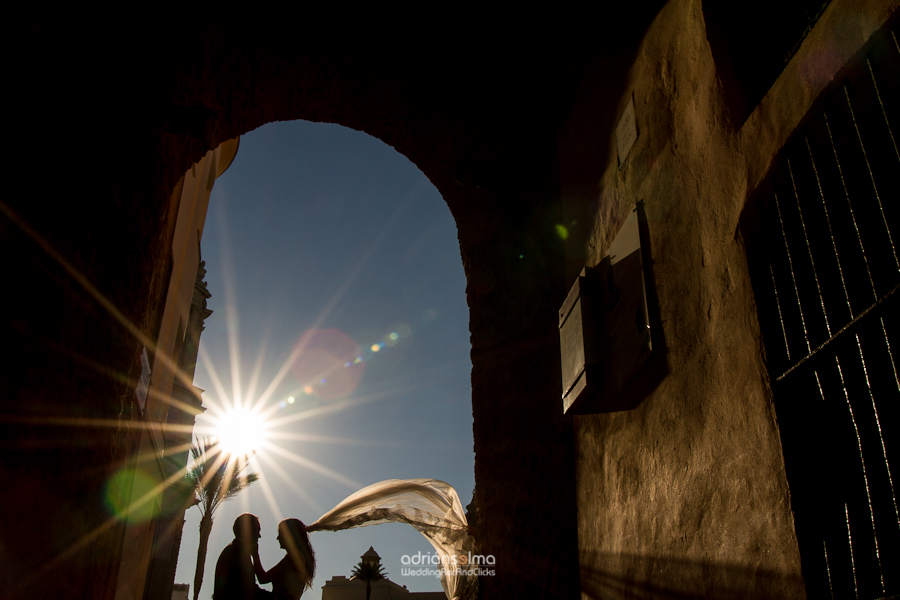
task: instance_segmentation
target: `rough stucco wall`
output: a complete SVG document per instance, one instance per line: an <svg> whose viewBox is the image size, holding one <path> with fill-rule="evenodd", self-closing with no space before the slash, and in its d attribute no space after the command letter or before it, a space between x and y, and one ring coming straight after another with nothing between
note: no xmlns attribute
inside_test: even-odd
<svg viewBox="0 0 900 600"><path fill-rule="evenodd" d="M616 96L603 86L603 71L589 71L560 139L562 192L567 222L585 221L567 245L567 276L570 283L581 266L597 264L635 202L644 200L669 374L642 403L631 411L575 417L578 523L583 598L665 597L681 594L706 597L805 598L777 423L770 395L743 244L736 231L747 196L764 175L772 159L832 77L890 15L897 2L833 2L766 98L737 133L729 118L707 36L700 0L671 0L653 23L631 68L625 93ZM633 92L639 136L622 169L617 168L613 123L591 124L591 111L605 110L620 116Z"/></svg>

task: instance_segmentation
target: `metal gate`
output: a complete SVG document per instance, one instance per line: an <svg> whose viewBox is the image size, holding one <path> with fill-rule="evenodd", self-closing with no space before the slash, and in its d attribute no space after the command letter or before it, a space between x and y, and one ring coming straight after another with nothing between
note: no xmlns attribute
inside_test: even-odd
<svg viewBox="0 0 900 600"><path fill-rule="evenodd" d="M781 437L805 581L809 598L880 598L900 594L900 513L897 494L900 483L900 149L900 37L897 26L879 36L845 72L832 90L823 96L781 153L748 210L745 238Z"/></svg>

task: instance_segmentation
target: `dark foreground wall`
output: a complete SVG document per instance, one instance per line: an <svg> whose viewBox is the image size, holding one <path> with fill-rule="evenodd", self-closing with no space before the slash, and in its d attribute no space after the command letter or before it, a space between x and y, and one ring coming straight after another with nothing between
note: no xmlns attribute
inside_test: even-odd
<svg viewBox="0 0 900 600"><path fill-rule="evenodd" d="M132 452L127 431L137 423L133 395L142 344L157 334L168 274L174 214L171 193L180 176L211 147L268 122L298 118L339 123L377 136L414 161L442 193L457 221L471 315L476 480L481 551L497 557L497 576L482 581L483 598L574 597L578 591L574 468L571 421L560 416L556 310L565 292L562 244L555 227L559 220L556 126L567 112L583 70L598 55L631 56L652 13L618 7L588 15L544 15L512 23L507 16L449 17L414 40L383 17L356 28L307 13L229 13L204 6L154 7L152 14L124 15L111 27L107 15L63 11L17 13L15 34L3 40L7 66L5 182L0 196L4 291L0 323L5 359L0 387L0 439L3 446L0 545L2 597L112 598L125 530L109 517L107 480ZM598 22L619 36L596 36Z"/></svg>

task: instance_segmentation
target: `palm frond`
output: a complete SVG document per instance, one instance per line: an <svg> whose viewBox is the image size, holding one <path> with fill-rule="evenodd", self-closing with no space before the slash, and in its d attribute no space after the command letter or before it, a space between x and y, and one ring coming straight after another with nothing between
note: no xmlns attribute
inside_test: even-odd
<svg viewBox="0 0 900 600"><path fill-rule="evenodd" d="M195 440L190 451L194 461L184 477L192 484L199 501L198 505L201 512L200 537L194 583L195 588L194 600L198 599L199 592L203 579L207 546L213 523L213 515L220 504L229 499L259 479L257 473L244 473L248 465L246 456L235 460L231 456L224 454L220 445L209 436Z"/></svg>
<svg viewBox="0 0 900 600"><path fill-rule="evenodd" d="M363 581L369 583L383 579L389 574L384 571L384 567L380 563L376 563L365 561L361 561L351 570L351 575L358 578Z"/></svg>
<svg viewBox="0 0 900 600"><path fill-rule="evenodd" d="M213 439L208 436L194 441L191 451L193 462L186 476L193 486L200 501L199 506L202 514L212 516L221 503L230 499L253 483L260 479L257 473L245 473L248 463L245 457L234 460L228 455L224 454L220 445Z"/></svg>

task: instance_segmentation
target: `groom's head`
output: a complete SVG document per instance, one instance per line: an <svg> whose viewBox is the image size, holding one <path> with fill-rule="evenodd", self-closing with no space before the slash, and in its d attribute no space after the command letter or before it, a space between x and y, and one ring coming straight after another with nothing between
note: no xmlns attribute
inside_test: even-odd
<svg viewBox="0 0 900 600"><path fill-rule="evenodd" d="M245 544L251 546L255 546L260 538L261 526L257 516L249 513L244 513L237 517L234 523L233 528L235 538Z"/></svg>

